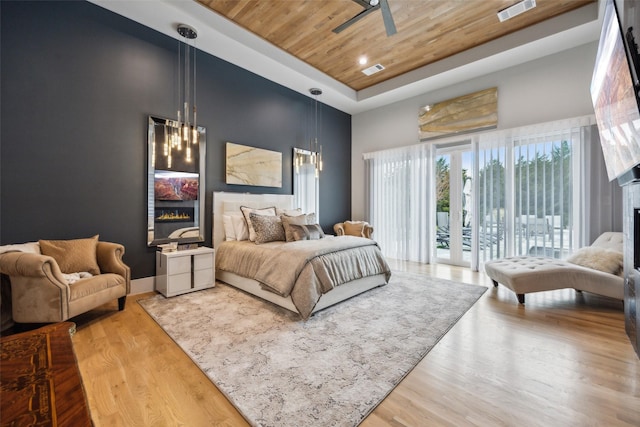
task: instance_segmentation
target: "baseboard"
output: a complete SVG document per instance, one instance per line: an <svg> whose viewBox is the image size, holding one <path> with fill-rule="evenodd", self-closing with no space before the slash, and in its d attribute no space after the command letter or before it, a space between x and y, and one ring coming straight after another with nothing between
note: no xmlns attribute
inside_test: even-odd
<svg viewBox="0 0 640 427"><path fill-rule="evenodd" d="M148 277L137 279L131 280L130 287L130 294L137 294L149 292L153 292L155 289L155 276L150 276L152 277Z"/></svg>

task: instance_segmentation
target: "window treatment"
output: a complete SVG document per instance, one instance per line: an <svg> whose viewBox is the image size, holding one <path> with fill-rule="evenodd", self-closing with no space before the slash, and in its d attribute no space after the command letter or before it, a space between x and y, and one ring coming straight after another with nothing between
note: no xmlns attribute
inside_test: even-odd
<svg viewBox="0 0 640 427"><path fill-rule="evenodd" d="M589 166L601 151L596 139L592 140L593 115L512 129L489 132L463 137L472 141L476 158L473 179L474 204L473 243L475 256L471 262L472 269L477 270L483 261L514 255L538 255L562 257L579 247L590 244L594 217L601 217L611 223L611 211L601 216L596 202L590 199L591 190L601 184L601 177L590 177ZM366 179L366 218L375 228L375 237L386 257L429 263L436 220L432 202L435 196L431 143L416 145L364 154ZM438 146L460 142L461 136L438 140Z"/></svg>
<svg viewBox="0 0 640 427"><path fill-rule="evenodd" d="M413 146L365 154L366 192L366 219L374 227L376 239L384 255L391 258L425 263L429 261L429 224L430 216L429 207L431 175L429 148L425 143Z"/></svg>
<svg viewBox="0 0 640 427"><path fill-rule="evenodd" d="M479 253L480 262L511 255L535 255L561 258L566 256L576 248L586 244L584 224L590 211L585 203L590 184L589 180L583 180L585 167L583 151L587 147L591 147L590 133L584 131L591 125L592 116L578 118L501 131L484 133L478 136L479 178L480 241L493 241L494 244L483 245Z"/></svg>

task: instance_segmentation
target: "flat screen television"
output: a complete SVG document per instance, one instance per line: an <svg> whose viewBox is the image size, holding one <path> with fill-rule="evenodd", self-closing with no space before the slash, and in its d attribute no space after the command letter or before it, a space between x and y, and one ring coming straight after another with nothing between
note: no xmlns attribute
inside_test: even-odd
<svg viewBox="0 0 640 427"><path fill-rule="evenodd" d="M620 185L640 179L640 116L636 82L634 78L635 70L632 70L633 62L628 53L614 0L607 0L597 55L590 89L605 162L609 180L611 181L617 178ZM637 49L635 45L630 49Z"/></svg>

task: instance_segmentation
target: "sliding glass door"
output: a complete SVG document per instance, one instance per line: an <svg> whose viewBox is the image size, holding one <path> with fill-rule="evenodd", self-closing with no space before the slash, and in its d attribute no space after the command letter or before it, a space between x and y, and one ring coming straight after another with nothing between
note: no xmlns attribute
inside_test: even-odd
<svg viewBox="0 0 640 427"><path fill-rule="evenodd" d="M454 264L479 269L485 261L516 255L532 255L562 258L584 244L589 230L589 214L594 204L587 205L590 181L585 166L587 150L593 150L588 127L582 126L589 121L579 118L518 129L490 132L468 136L467 142L453 139L414 145L365 154L367 206L366 218L376 227L374 236L385 256L396 259L421 262Z"/></svg>
<svg viewBox="0 0 640 427"><path fill-rule="evenodd" d="M513 138L506 143L499 141L490 144L480 143L479 155L478 195L480 262L512 255L527 255L563 258L573 251L575 239L574 229L576 183L573 178L576 169L574 152L580 144L571 141L579 138L579 132L577 136L570 133L552 133L527 137Z"/></svg>
<svg viewBox="0 0 640 427"><path fill-rule="evenodd" d="M473 154L470 142L447 146L436 146L434 162L435 188L435 219L436 231L434 235L434 246L435 261L438 262L466 266L470 265L472 253L473 208Z"/></svg>

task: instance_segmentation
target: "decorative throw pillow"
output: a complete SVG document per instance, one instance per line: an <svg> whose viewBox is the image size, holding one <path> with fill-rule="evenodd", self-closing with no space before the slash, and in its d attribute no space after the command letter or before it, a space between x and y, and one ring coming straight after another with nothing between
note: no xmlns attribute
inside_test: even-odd
<svg viewBox="0 0 640 427"><path fill-rule="evenodd" d="M623 253L608 249L592 246L588 246L580 249L566 259L570 263L616 275L620 275L623 270Z"/></svg>
<svg viewBox="0 0 640 427"><path fill-rule="evenodd" d="M285 241L285 233L280 217L267 215L260 215L255 213L251 213L250 218L255 234L255 243L258 244L266 243L274 241Z"/></svg>
<svg viewBox="0 0 640 427"><path fill-rule="evenodd" d="M88 272L95 276L101 273L97 263L96 250L99 236L97 235L91 238L67 240L39 240L40 249L43 255L51 256L57 263L62 273L68 273Z"/></svg>
<svg viewBox="0 0 640 427"><path fill-rule="evenodd" d="M364 234L364 229L365 223L360 221L353 222L351 221L347 221L343 223L344 230L346 235L349 235L365 237Z"/></svg>
<svg viewBox="0 0 640 427"><path fill-rule="evenodd" d="M291 242L296 240L294 237L292 230L289 226L292 224L300 225L315 224L315 213L309 213L311 214L292 216L283 215L279 218L281 218L282 222L285 232L285 237L287 242Z"/></svg>
<svg viewBox="0 0 640 427"><path fill-rule="evenodd" d="M250 214L255 213L259 215L268 216L276 216L276 207L271 207L259 209L252 208L244 206L241 206L240 208L244 216L248 230L249 234L249 241L255 241L255 232L252 226L250 219Z"/></svg>
<svg viewBox="0 0 640 427"><path fill-rule="evenodd" d="M295 241L304 240L317 240L325 237L324 233L321 227L317 224L297 225L299 224L290 224L291 232Z"/></svg>

